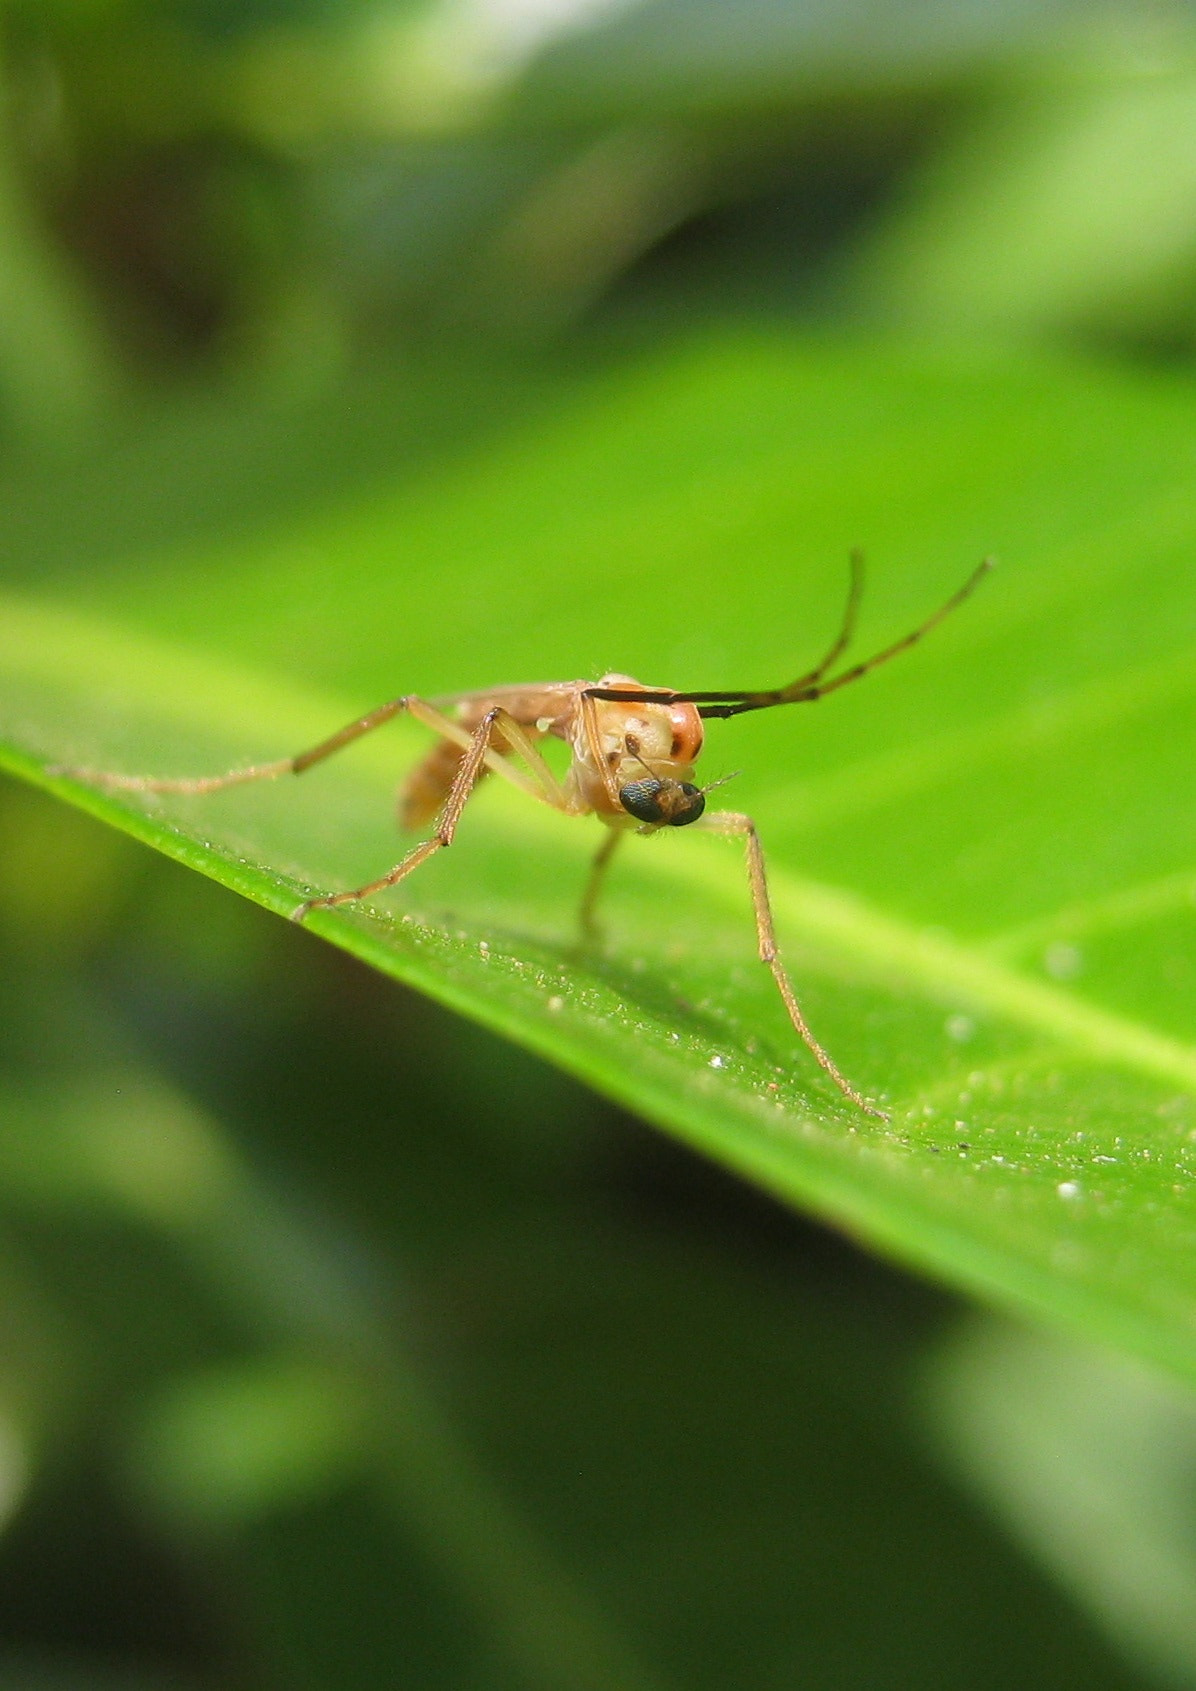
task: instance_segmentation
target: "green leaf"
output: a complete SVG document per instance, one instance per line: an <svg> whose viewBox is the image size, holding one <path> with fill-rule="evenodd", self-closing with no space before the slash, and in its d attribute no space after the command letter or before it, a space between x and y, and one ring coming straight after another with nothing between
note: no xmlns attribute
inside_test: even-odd
<svg viewBox="0 0 1196 1691"><path fill-rule="evenodd" d="M738 848L684 832L627 846L609 885L606 953L578 956L573 911L599 832L489 782L466 813L456 845L393 897L310 917L313 931L537 1051L755 1180L909 1262L1003 1303L1064 1321L1196 1376L1196 1233L1191 1169L1196 1152L1196 822L1188 751L1196 718L1192 391L1188 382L1052 363L802 343L764 330L721 337L562 387L557 409L389 488L353 494L292 530L107 564L60 601L9 598L0 619L0 725L5 765L284 915L308 892L356 884L396 860L389 790L427 737L393 726L303 778L193 800L108 793L46 773L59 762L164 774L206 772L295 751L386 696L624 669L655 685L767 685L791 677L824 647L841 608L848 545L866 544L873 566L860 643L873 648L916 624L992 549L1005 568L919 651L821 706L710 725L707 775L743 770L728 793L761 824L783 948L812 1026L851 1078L893 1112L887 1125L853 1111L809 1061L758 961Z"/></svg>
<svg viewBox="0 0 1196 1691"><path fill-rule="evenodd" d="M1196 238L1189 185L1196 174L1196 129L1192 117L1192 71L1186 58L1177 57L1164 73L1145 79L1082 55L1047 88L1036 78L996 114L989 112L904 194L902 207L861 255L860 284L871 310L973 333L1075 330L1143 345L1170 347L1191 345ZM993 264L994 251L1017 251L1015 265Z"/></svg>

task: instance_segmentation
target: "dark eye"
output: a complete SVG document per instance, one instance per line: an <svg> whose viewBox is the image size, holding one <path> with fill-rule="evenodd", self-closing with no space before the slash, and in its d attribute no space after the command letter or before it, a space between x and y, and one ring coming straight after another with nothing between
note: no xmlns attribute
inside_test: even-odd
<svg viewBox="0 0 1196 1691"><path fill-rule="evenodd" d="M679 827L695 822L705 810L705 795L694 784L651 778L623 786L620 790L620 802L629 813L646 824Z"/></svg>
<svg viewBox="0 0 1196 1691"><path fill-rule="evenodd" d="M625 784L619 791L620 802L631 815L644 823L660 823L666 820L660 799L663 784L659 779L652 778Z"/></svg>
<svg viewBox="0 0 1196 1691"><path fill-rule="evenodd" d="M676 795L668 820L671 826L682 826L695 822L705 810L705 797L702 791L690 783L678 783Z"/></svg>

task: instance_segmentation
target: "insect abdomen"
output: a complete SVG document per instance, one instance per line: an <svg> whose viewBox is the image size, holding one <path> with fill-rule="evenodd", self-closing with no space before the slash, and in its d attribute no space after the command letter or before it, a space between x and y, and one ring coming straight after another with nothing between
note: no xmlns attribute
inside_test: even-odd
<svg viewBox="0 0 1196 1691"><path fill-rule="evenodd" d="M413 768L399 789L398 802L398 820L404 830L418 830L434 820L439 814L450 792L452 784L465 755L464 751L450 741L440 739L425 758ZM479 782L490 772L484 767L477 772Z"/></svg>

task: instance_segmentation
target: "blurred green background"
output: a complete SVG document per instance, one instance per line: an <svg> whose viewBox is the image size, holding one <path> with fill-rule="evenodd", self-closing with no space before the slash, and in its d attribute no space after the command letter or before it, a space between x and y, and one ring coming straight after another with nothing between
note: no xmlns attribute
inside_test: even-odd
<svg viewBox="0 0 1196 1691"><path fill-rule="evenodd" d="M990 0L2 0L0 26L0 587L315 681L354 700L656 661L650 682L713 685L759 650L765 683L791 647L784 538L769 576L738 579L728 536L788 520L771 445L795 429L824 501L802 570L819 630L832 627L846 552L899 510L913 588L875 591L897 631L1012 535L1071 552L1072 609L1028 615L1028 668L1045 690L1057 661L1082 677L1103 650L1191 646L1191 564L1160 548L1108 617L1085 623L1085 558L1158 483L1188 535L1196 393L1196 11L1186 6ZM5 782L0 805L0 1691L380 1688L917 1691L1196 1686L1196 1410L1186 1391L1125 1360L978 1314L737 1181L532 1056L31 789ZM919 884L918 812L910 828L908 918L936 925L986 889L1026 924L1089 890L1082 847L1036 910L1016 905L1032 823L1005 827L987 796L945 846L958 880ZM1171 1032L1188 1034L1194 995L1188 930L1139 967L1165 980ZM531 595L506 529L476 603L458 596L506 498L545 600ZM980 645L957 696L1034 702ZM777 781L781 730L747 745L753 809ZM826 844L818 873L873 888L868 829L849 860ZM884 444L926 410L914 494ZM900 734L899 713L879 724L861 699L840 734ZM1153 872L1177 876L1193 859L1179 821ZM716 438L734 473L703 491L703 441ZM670 544L669 512L705 537L696 556ZM1108 995L1135 1003L1133 966L1116 956ZM415 514L392 564L392 502ZM1053 492L1071 454L1077 477L1063 515ZM909 560L933 532L936 574ZM573 499L594 518L575 548ZM341 562L346 510L360 558ZM1068 977L1067 934L1046 967Z"/></svg>

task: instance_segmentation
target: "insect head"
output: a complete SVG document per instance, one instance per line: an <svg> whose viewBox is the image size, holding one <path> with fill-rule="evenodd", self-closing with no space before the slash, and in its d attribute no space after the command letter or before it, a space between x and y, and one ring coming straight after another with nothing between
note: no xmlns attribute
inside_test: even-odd
<svg viewBox="0 0 1196 1691"><path fill-rule="evenodd" d="M705 810L705 794L692 783L653 777L622 785L619 791L620 802L631 815L647 825L679 827L695 822Z"/></svg>

